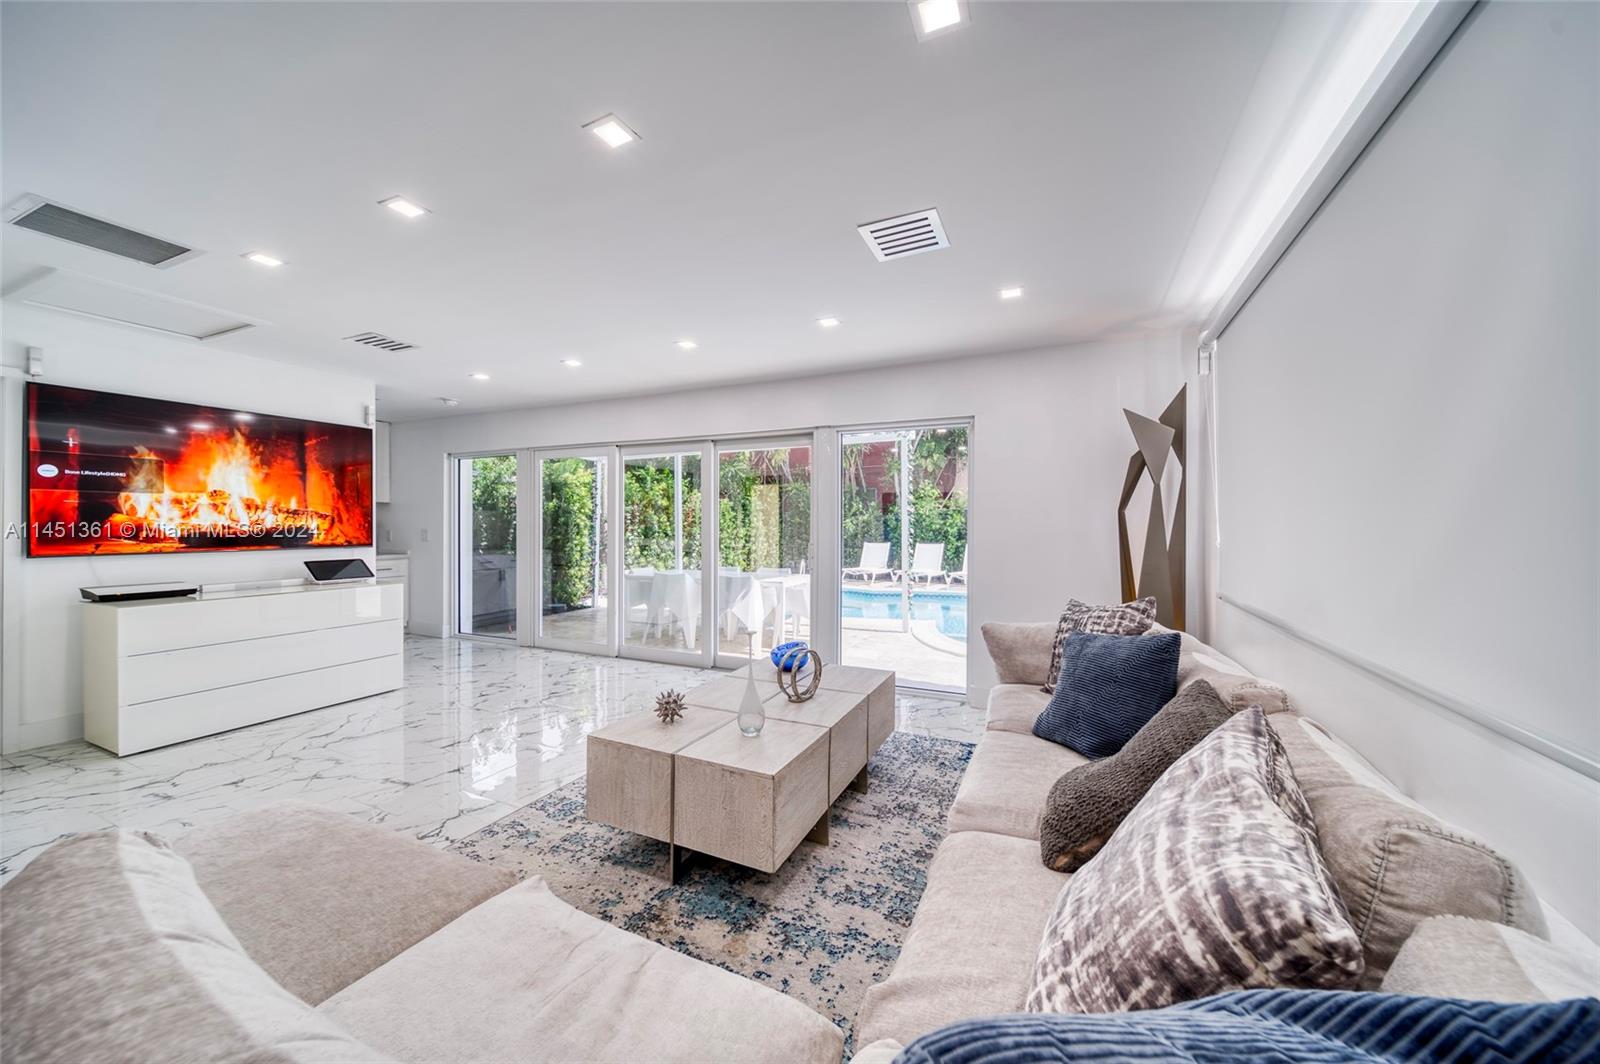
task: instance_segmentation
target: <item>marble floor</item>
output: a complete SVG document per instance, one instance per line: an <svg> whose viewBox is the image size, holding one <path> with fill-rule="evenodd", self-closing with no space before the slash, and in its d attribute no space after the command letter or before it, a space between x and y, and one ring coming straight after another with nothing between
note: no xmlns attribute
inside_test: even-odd
<svg viewBox="0 0 1600 1064"><path fill-rule="evenodd" d="M693 687L709 674L692 668L469 641L407 637L405 687L397 691L120 759L80 741L0 757L0 882L52 842L72 833L121 827L171 836L271 802L294 800L336 809L440 845L463 837L585 773L585 738L590 731L627 715L649 712L660 689ZM899 730L972 742L982 733L983 712L956 700L901 693L897 706Z"/></svg>

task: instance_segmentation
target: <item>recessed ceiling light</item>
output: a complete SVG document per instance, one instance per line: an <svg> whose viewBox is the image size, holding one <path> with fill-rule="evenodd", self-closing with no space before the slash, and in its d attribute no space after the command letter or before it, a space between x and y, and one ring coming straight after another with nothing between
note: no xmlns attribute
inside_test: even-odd
<svg viewBox="0 0 1600 1064"><path fill-rule="evenodd" d="M1021 298L1023 294L1023 287L1009 287L1000 289L999 294L999 298L1003 300L1013 300Z"/></svg>
<svg viewBox="0 0 1600 1064"><path fill-rule="evenodd" d="M639 139L639 135L613 114L608 114L585 124L582 128L589 129L611 148L615 149Z"/></svg>
<svg viewBox="0 0 1600 1064"><path fill-rule="evenodd" d="M470 378L476 381L488 381L491 379L489 374L481 372L476 372L469 374Z"/></svg>
<svg viewBox="0 0 1600 1064"><path fill-rule="evenodd" d="M908 0L918 38L924 40L932 36L964 25L968 20L968 6L965 0Z"/></svg>
<svg viewBox="0 0 1600 1064"><path fill-rule="evenodd" d="M284 261L277 257L261 251L252 251L243 254L242 257L254 263L267 267L274 268L284 265Z"/></svg>
<svg viewBox="0 0 1600 1064"><path fill-rule="evenodd" d="M583 363L578 358L566 358L561 360L561 364L569 368L579 368Z"/></svg>
<svg viewBox="0 0 1600 1064"><path fill-rule="evenodd" d="M676 346L681 350L688 351L696 349L699 345L694 340L685 338L676 341Z"/></svg>
<svg viewBox="0 0 1600 1064"><path fill-rule="evenodd" d="M837 327L841 323L839 318L828 316L817 318L817 323L821 328L829 329Z"/></svg>
<svg viewBox="0 0 1600 1064"><path fill-rule="evenodd" d="M231 415L235 420L243 422L249 422L254 420L254 415L247 412L236 412Z"/></svg>
<svg viewBox="0 0 1600 1064"><path fill-rule="evenodd" d="M209 422L198 421L190 424L191 430L201 432L207 432L211 430L212 426Z"/></svg>
<svg viewBox="0 0 1600 1064"><path fill-rule="evenodd" d="M430 213L429 210L401 196L393 196L378 202L382 205L407 218L416 218Z"/></svg>
<svg viewBox="0 0 1600 1064"><path fill-rule="evenodd" d="M177 434L178 430L175 426L165 426L164 429L165 433L170 434Z"/></svg>

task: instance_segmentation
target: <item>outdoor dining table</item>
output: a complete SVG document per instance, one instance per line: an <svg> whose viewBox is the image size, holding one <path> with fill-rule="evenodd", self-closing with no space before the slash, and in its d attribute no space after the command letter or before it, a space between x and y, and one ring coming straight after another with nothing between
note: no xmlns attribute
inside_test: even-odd
<svg viewBox="0 0 1600 1064"><path fill-rule="evenodd" d="M782 628L790 600L797 596L809 608L809 576L783 575L766 577L746 572L725 570L718 573L718 601L731 635L736 622L746 632L759 633L771 608L766 600L770 594L776 607L775 635ZM651 571L633 571L625 574L627 607L646 606L647 623L658 632L666 611L670 611L682 626L686 647L696 647L701 609L701 574L699 570L659 569Z"/></svg>

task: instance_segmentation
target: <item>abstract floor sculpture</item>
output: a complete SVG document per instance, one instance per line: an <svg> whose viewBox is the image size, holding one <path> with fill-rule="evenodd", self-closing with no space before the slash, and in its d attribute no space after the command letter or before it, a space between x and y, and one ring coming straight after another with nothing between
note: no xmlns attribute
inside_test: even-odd
<svg viewBox="0 0 1600 1064"><path fill-rule="evenodd" d="M973 749L969 744L895 732L873 758L868 793L846 792L834 806L829 847L804 843L776 874L765 874L714 859L696 860L676 885L667 886L659 870L666 860L666 844L590 822L584 816L584 781L574 782L454 844L451 848L474 859L512 867L522 876L542 875L559 898L627 930L781 990L807 1004L849 1032L867 988L888 976L925 886L925 871L944 833L944 820Z"/></svg>

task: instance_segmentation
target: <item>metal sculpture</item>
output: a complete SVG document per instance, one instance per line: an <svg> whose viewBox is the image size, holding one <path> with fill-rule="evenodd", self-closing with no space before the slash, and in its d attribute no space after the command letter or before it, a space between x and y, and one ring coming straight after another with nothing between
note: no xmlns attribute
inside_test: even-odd
<svg viewBox="0 0 1600 1064"><path fill-rule="evenodd" d="M803 648L789 652L777 672L777 681L781 691L791 703L801 703L814 697L819 687L823 669L822 659L816 650ZM808 682L803 688L801 683L802 672L806 674Z"/></svg>
<svg viewBox="0 0 1600 1064"><path fill-rule="evenodd" d="M1144 596L1156 597L1158 622L1181 631L1185 626L1186 551L1185 544L1186 472L1186 389L1184 385L1157 420L1123 409L1138 448L1130 458L1117 513L1122 595L1126 602ZM1144 473L1151 475L1151 498L1140 568L1136 582L1128 532L1127 509ZM1176 457L1179 469L1177 495L1170 531L1161 490L1169 454Z"/></svg>

